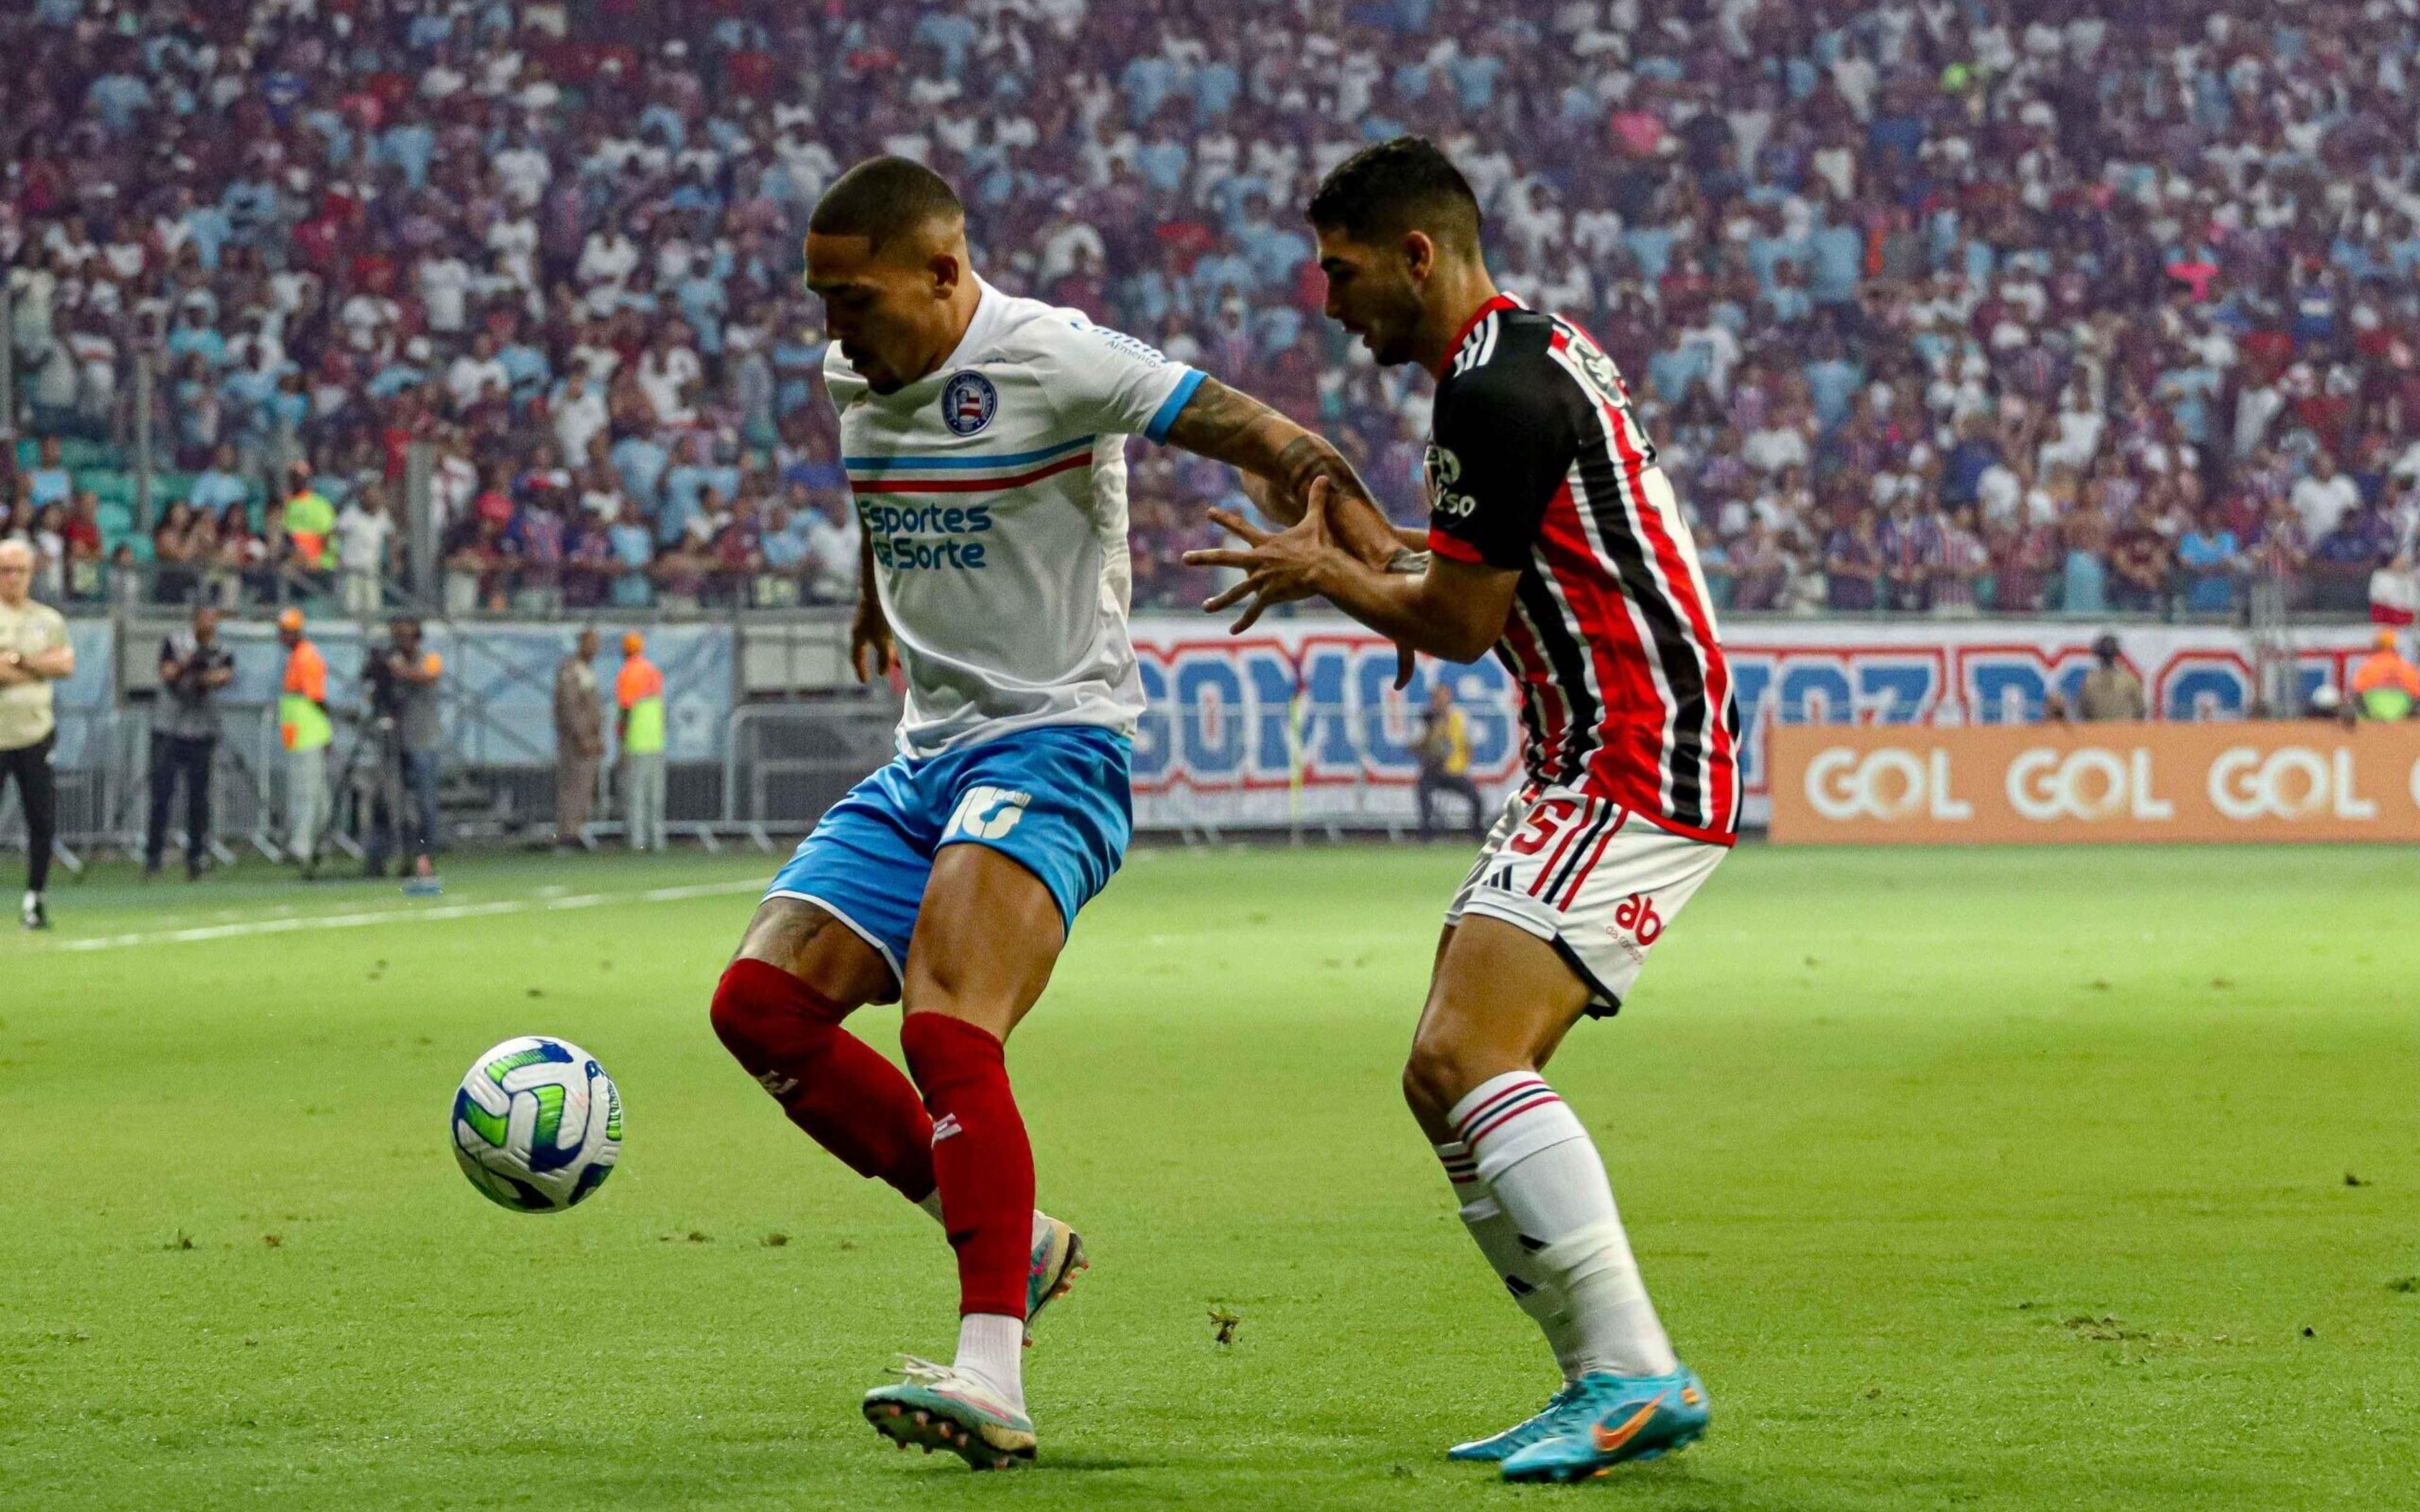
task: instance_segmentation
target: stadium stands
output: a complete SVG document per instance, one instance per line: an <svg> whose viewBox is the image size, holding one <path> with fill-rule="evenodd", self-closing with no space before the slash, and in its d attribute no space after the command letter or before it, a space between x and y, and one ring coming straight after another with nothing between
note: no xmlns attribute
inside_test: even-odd
<svg viewBox="0 0 2420 1512"><path fill-rule="evenodd" d="M50 590L73 598L333 591L336 570L383 563L408 442L434 440L453 609L781 604L847 596L855 542L796 250L807 209L839 167L880 150L923 157L963 187L989 275L1148 337L1338 436L1393 510L1415 514L1425 386L1360 361L1326 323L1298 208L1318 174L1363 143L1409 130L1446 143L1481 190L1505 283L1589 324L1624 366L1698 529L1715 590L1734 610L2232 614L2261 577L2316 610L2404 602L2420 499L2420 180L2413 176L2418 10L2407 0L1534 0L768 2L764 0L31 0L0 15L9 181L0 233L9 264L21 444L2 511L43 550ZM1153 452L1137 457L1138 596L1182 604L1202 585L1175 561L1230 484L1215 469ZM274 506L295 460L344 512L330 556L301 576ZM135 518L136 353L152 353L155 532Z"/></svg>

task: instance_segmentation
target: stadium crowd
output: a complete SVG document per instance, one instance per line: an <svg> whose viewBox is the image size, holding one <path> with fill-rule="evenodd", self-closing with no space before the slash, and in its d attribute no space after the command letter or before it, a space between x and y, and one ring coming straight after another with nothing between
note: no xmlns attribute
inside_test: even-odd
<svg viewBox="0 0 2420 1512"><path fill-rule="evenodd" d="M1724 602L1736 609L2233 613L2262 582L2293 606L2411 617L2420 497L2420 0L27 0L0 13L13 346L25 431L0 529L36 543L51 590L77 598L337 592L366 611L393 558L407 448L430 440L452 609L778 604L853 595L856 530L820 381L816 306L797 285L804 216L841 167L877 151L923 158L963 188L986 275L1146 337L1335 435L1398 516L1417 517L1426 385L1372 365L1318 316L1323 287L1297 209L1320 173L1365 142L1414 131L1445 144L1481 193L1505 285L1589 325L1624 367ZM1189 603L1202 585L1176 561L1231 482L1207 464L1140 449L1133 491L1140 600ZM139 350L152 353L156 522L142 530L125 472Z"/></svg>

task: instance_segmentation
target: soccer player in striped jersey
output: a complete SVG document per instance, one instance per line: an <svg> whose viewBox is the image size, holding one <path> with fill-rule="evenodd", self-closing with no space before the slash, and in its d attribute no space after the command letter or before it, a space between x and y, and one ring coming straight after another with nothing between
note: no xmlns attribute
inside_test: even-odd
<svg viewBox="0 0 2420 1512"><path fill-rule="evenodd" d="M1366 148L1329 174L1309 207L1327 285L1326 310L1385 363L1420 363L1435 376L1425 568L1414 574L1374 570L1336 545L1321 484L1304 520L1276 535L1221 515L1247 548L1193 553L1188 561L1245 569L1247 580L1210 602L1214 610L1251 597L1238 630L1270 603L1318 594L1406 647L1466 662L1492 648L1521 687L1526 774L1452 903L1403 1085L1444 1166L1470 1232L1518 1304L1542 1326L1565 1379L1545 1411L1509 1430L1450 1450L1455 1458L1498 1460L1506 1479L1572 1479L1694 1443L1708 1422L1704 1386L1678 1360L1647 1296L1594 1143L1540 1072L1574 1024L1618 1010L1652 946L1733 843L1739 798L1731 683L1689 534L1614 364L1578 327L1499 294L1482 260L1480 208L1460 172L1429 143L1409 137Z"/></svg>
<svg viewBox="0 0 2420 1512"><path fill-rule="evenodd" d="M825 368L864 537L852 655L861 680L901 667L908 689L895 759L835 804L776 877L712 998L712 1024L726 1047L799 1126L862 1176L882 1180L939 1219L956 1256L962 1295L957 1355L950 1366L910 1361L907 1381L868 1394L863 1413L896 1443L951 1449L980 1469L1032 1457L1036 1438L1024 1400L1019 1352L1033 1316L1084 1263L1074 1229L1035 1211L1032 1154L1005 1069L1004 1042L1044 989L1077 913L1119 866L1129 833L1129 742L1144 700L1126 625L1129 584L1125 446L1136 435L1232 464L1259 481L1281 519L1299 519L1311 482L1326 479L1331 518L1371 561L1387 562L1401 544L1333 447L1260 404L1078 313L1005 295L975 275L959 200L936 174L903 158L863 162L834 182L810 218L807 285L824 301L832 345ZM860 1006L903 1000L906 1074L842 1026Z"/></svg>

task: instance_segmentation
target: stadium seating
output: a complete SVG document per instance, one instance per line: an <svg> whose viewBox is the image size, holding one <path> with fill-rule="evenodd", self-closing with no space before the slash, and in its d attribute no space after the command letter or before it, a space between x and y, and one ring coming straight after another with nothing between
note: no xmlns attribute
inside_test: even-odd
<svg viewBox="0 0 2420 1512"><path fill-rule="evenodd" d="M1623 365L1727 606L1742 610L2232 614L2261 579L2292 595L2315 557L2338 579L2405 571L2415 531L2420 330L2408 71L2420 23L2395 7L2212 0L2183 23L2146 7L1736 3L1709 8L1405 0L1264 9L1244 28L1179 0L1108 6L937 3L896 14L729 0L690 8L586 0L456 7L300 6L256 0L93 27L71 3L8 8L0 37L18 60L12 253L20 400L104 507L126 500L136 351L153 351L163 503L228 446L256 507L300 457L338 502L399 486L402 439L432 439L447 456L448 559L498 602L583 560L619 601L845 596L852 530L820 387L816 310L796 284L803 217L836 170L878 150L921 155L962 187L987 276L1141 334L1333 433L1404 518L1419 512L1422 387L1357 361L1325 320L1299 208L1319 173L1365 142L1413 130L1446 143L1482 194L1501 281L1589 324ZM1216 470L1149 456L1136 472L1139 597L1189 602L1202 584L1174 561L1233 485ZM6 529L56 540L28 507L29 438ZM583 415L564 386L578 368L609 412Z"/></svg>

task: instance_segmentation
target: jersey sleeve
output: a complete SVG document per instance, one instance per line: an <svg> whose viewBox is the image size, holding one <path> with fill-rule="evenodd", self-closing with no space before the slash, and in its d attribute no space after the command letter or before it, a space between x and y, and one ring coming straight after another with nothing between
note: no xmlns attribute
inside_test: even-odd
<svg viewBox="0 0 2420 1512"><path fill-rule="evenodd" d="M1569 398L1531 375L1483 371L1453 383L1437 396L1426 471L1432 501L1429 545L1433 553L1464 563L1516 571L1526 566L1547 505L1567 474L1577 445Z"/></svg>
<svg viewBox="0 0 2420 1512"><path fill-rule="evenodd" d="M1054 408L1066 423L1081 430L1142 436L1160 442L1205 376L1130 335L1094 324L1066 311L1063 325L1051 324L1038 335L1030 362Z"/></svg>

